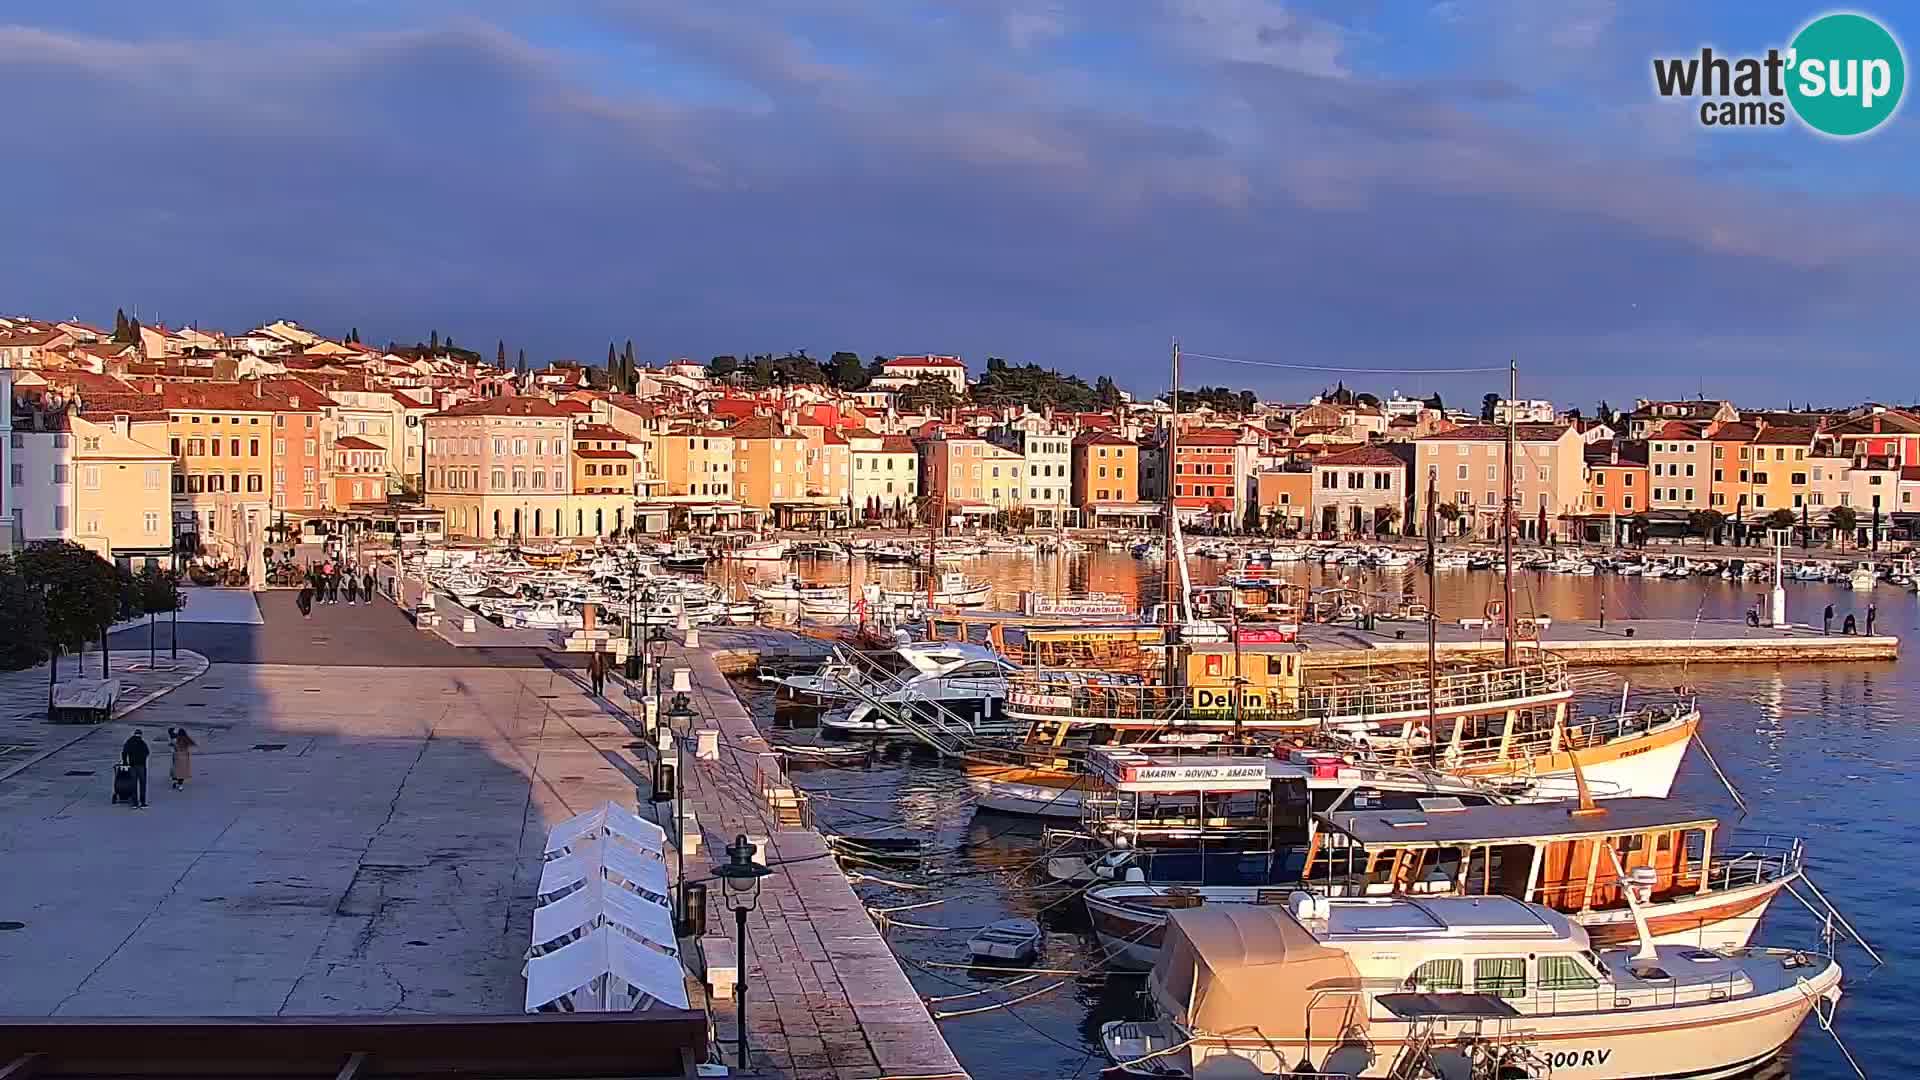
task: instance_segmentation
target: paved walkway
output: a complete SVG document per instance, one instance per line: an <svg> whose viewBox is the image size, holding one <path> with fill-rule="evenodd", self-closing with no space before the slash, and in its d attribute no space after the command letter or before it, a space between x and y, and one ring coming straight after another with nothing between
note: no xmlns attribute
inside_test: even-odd
<svg viewBox="0 0 1920 1080"><path fill-rule="evenodd" d="M688 862L692 876L725 859L723 848L740 832L769 841L759 857L776 871L763 881L758 907L749 917L748 1024L756 1074L808 1080L852 1080L870 1077L960 1077L966 1075L817 831L776 821L760 793L766 785L780 783L778 762L717 666L713 648L689 650L671 648L665 670L691 665L696 728L711 727L721 732L720 760L698 762L689 739L681 748L683 806L693 812L704 841L700 855ZM732 937L735 923L716 882L709 893L709 935ZM728 1059L737 1028L731 998L709 1005ZM724 956L707 958L732 963L732 944Z"/></svg>
<svg viewBox="0 0 1920 1080"><path fill-rule="evenodd" d="M413 652L425 638L389 606L326 608L330 636L352 645L332 650L329 663L215 663L203 678L0 781L0 919L26 924L0 938L0 1015L272 1015L520 1012L525 992L520 972L547 827L609 799L632 807L643 773L622 717L582 692L578 671L548 664L435 666ZM111 805L106 776L133 721L150 730L185 725L200 743L193 781L179 793L167 789L165 755L154 758L148 810ZM215 627L303 637L322 622L287 621L266 593L266 627ZM346 655L405 656L397 666L342 666ZM472 656L434 640L441 655Z"/></svg>
<svg viewBox="0 0 1920 1080"><path fill-rule="evenodd" d="M49 666L44 664L22 671L0 673L0 782L68 746L94 737L105 725L68 725L47 723ZM114 710L118 719L204 674L210 665L205 657L188 650L171 659L163 645L152 663L146 649L116 651L110 660L109 673L121 681L121 693ZM97 652L81 657L62 657L59 668L60 681L100 678L100 658ZM105 781L100 781L100 791L106 791Z"/></svg>

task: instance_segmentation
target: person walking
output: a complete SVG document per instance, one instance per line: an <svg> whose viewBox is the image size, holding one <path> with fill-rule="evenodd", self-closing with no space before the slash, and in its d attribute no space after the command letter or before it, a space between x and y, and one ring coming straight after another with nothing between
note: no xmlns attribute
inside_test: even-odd
<svg viewBox="0 0 1920 1080"><path fill-rule="evenodd" d="M123 745L122 752L122 763L130 768L135 778L136 790L134 804L135 808L145 808L147 804L147 764L150 753L150 747L145 741L140 730L136 729Z"/></svg>
<svg viewBox="0 0 1920 1080"><path fill-rule="evenodd" d="M297 606L304 619L310 619L313 599L313 591L310 584L304 584L298 592L296 599Z"/></svg>
<svg viewBox="0 0 1920 1080"><path fill-rule="evenodd" d="M1835 612L1834 606L1830 603L1825 606L1823 614L1823 634L1830 634Z"/></svg>
<svg viewBox="0 0 1920 1080"><path fill-rule="evenodd" d="M1866 611L1865 626L1865 631L1867 636L1873 636L1875 625L1877 618L1877 604L1870 602Z"/></svg>
<svg viewBox="0 0 1920 1080"><path fill-rule="evenodd" d="M346 570L342 576L346 603L350 606L354 606L357 602L357 584L356 579L350 570Z"/></svg>
<svg viewBox="0 0 1920 1080"><path fill-rule="evenodd" d="M338 570L330 565L325 572L327 603L336 606L339 602L339 590L340 580Z"/></svg>
<svg viewBox="0 0 1920 1080"><path fill-rule="evenodd" d="M370 567L364 574L363 583L363 593L367 603L371 604L376 594L377 580Z"/></svg>
<svg viewBox="0 0 1920 1080"><path fill-rule="evenodd" d="M589 657L588 671L592 693L597 697L604 697L604 690L606 671L606 657L604 653L596 650Z"/></svg>
<svg viewBox="0 0 1920 1080"><path fill-rule="evenodd" d="M170 777L174 791L181 790L192 777L192 751L197 744L182 727L170 730L172 753Z"/></svg>

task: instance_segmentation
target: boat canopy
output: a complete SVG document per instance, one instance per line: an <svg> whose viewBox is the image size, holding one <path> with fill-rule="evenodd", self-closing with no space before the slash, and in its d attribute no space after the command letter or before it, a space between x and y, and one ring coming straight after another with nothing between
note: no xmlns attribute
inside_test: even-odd
<svg viewBox="0 0 1920 1080"><path fill-rule="evenodd" d="M1150 981L1150 992L1166 1016L1195 1033L1286 1041L1302 1040L1309 1029L1330 1042L1365 1026L1367 1014L1359 993L1362 983L1347 953L1323 945L1283 907L1266 905L1210 905L1171 912L1162 950Z"/></svg>
<svg viewBox="0 0 1920 1080"><path fill-rule="evenodd" d="M1440 809L1411 809L1344 811L1316 815L1323 827L1343 835L1362 846L1426 847L1501 842L1545 841L1674 830L1715 828L1719 820L1712 814L1670 799L1631 797L1604 800L1590 813L1575 813L1578 803L1558 802L1505 805L1461 805Z"/></svg>

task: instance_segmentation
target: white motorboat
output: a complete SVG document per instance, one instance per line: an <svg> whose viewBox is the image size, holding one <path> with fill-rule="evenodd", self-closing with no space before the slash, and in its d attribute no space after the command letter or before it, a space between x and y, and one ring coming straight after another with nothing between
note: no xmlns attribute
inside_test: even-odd
<svg viewBox="0 0 1920 1080"><path fill-rule="evenodd" d="M1101 1031L1106 1050L1129 1076L1189 1077L1330 1074L1358 1078L1576 1075L1601 1080L1672 1076L1717 1080L1745 1073L1774 1059L1815 1008L1827 1023L1841 994L1841 967L1831 957L1803 951L1761 948L1718 950L1652 944L1643 932L1639 948L1593 949L1587 931L1556 911L1504 897L1329 899L1301 892L1283 904L1206 906L1175 912L1147 989L1158 1022L1107 1024ZM1525 1067L1487 1069L1487 1053L1510 1054Z"/></svg>
<svg viewBox="0 0 1920 1080"><path fill-rule="evenodd" d="M512 613L510 625L515 629L526 629L571 632L582 628L583 620L578 610L566 610L558 600L546 600Z"/></svg>
<svg viewBox="0 0 1920 1080"><path fill-rule="evenodd" d="M776 583L755 587L750 590L750 595L754 600L770 603L794 603L805 600L827 600L844 596L847 591L846 587L809 584L798 577L789 575Z"/></svg>
<svg viewBox="0 0 1920 1080"><path fill-rule="evenodd" d="M818 723L822 731L841 735L876 736L911 735L915 726L962 727L972 736L1002 736L1017 733L1024 725L1007 717L1005 709L1008 675L1019 670L1015 664L981 646L971 646L985 654L938 672L915 675L889 691L826 712Z"/></svg>
<svg viewBox="0 0 1920 1080"><path fill-rule="evenodd" d="M1030 961L1038 956L1044 937L1042 929L1035 920L1023 918L1011 918L997 921L982 928L968 938L969 953L976 959L1021 962Z"/></svg>
<svg viewBox="0 0 1920 1080"><path fill-rule="evenodd" d="M726 552L726 558L737 561L783 561L788 555L788 544L785 540L774 539L752 542Z"/></svg>
<svg viewBox="0 0 1920 1080"><path fill-rule="evenodd" d="M971 580L959 572L941 572L935 582L932 591L932 601L936 606L971 607L984 606L991 596L992 586L989 582ZM917 590L881 589L881 598L884 602L899 604L927 600L928 590L922 588Z"/></svg>

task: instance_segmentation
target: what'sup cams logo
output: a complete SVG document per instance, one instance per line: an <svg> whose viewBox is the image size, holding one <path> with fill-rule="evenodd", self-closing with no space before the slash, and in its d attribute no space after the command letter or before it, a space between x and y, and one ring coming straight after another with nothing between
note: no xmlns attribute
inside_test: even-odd
<svg viewBox="0 0 1920 1080"><path fill-rule="evenodd" d="M1895 113L1905 90L1905 59L1900 44L1880 22L1858 13L1833 13L1815 19L1800 30L1785 49L1769 48L1764 56L1726 57L1704 47L1697 56L1657 58L1652 61L1655 89L1664 98L1700 99L1698 113L1701 125L1713 127L1776 127L1786 125L1790 113L1816 132L1845 139L1874 131Z"/></svg>

